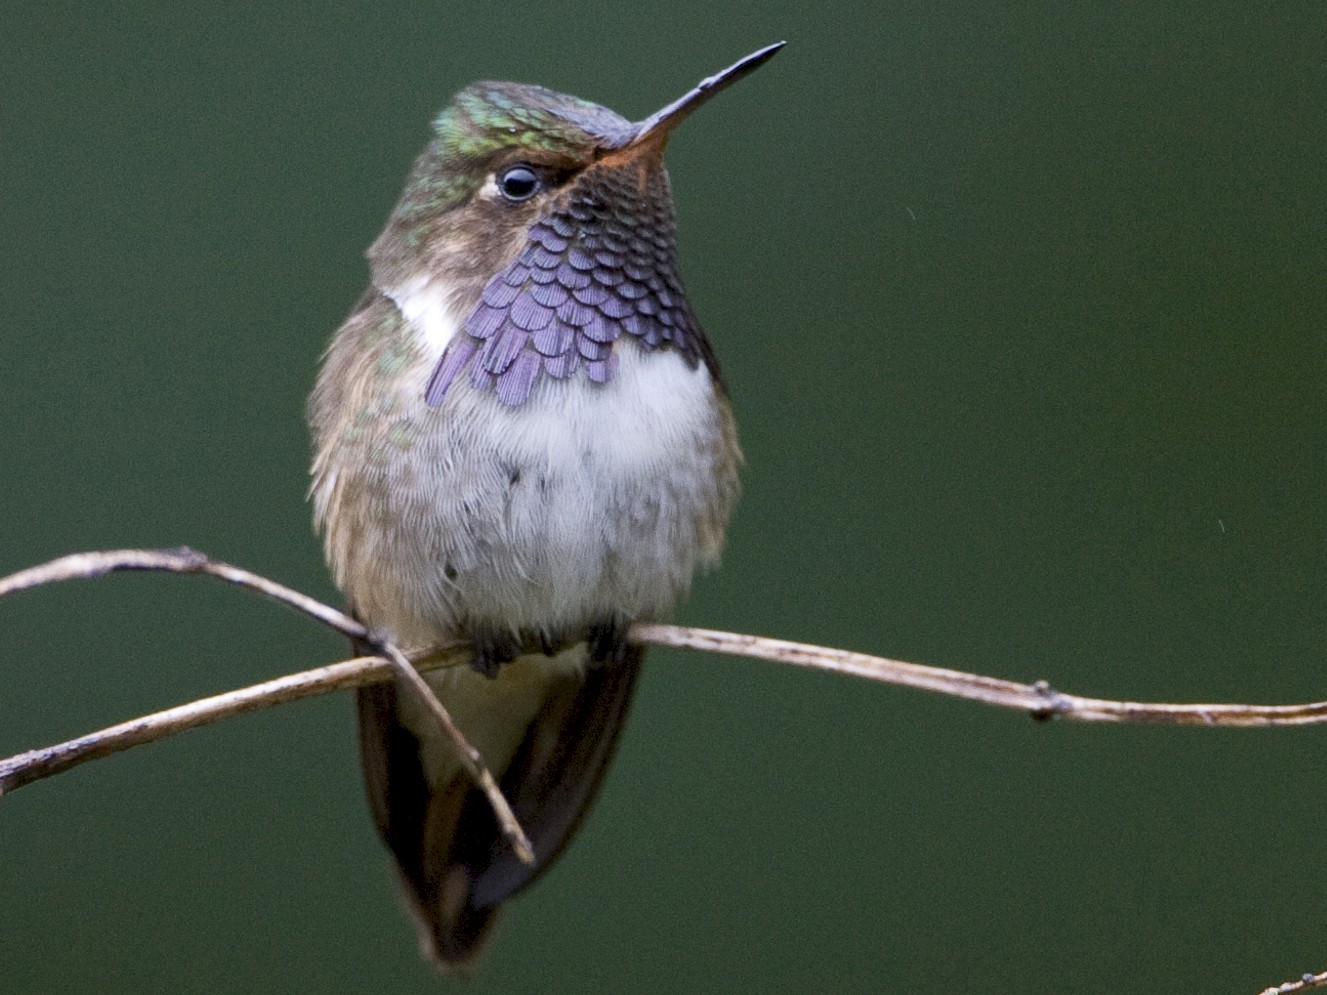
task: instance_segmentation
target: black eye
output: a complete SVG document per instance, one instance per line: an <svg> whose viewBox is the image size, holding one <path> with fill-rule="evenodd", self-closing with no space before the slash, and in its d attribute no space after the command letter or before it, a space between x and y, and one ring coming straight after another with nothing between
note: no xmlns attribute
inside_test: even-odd
<svg viewBox="0 0 1327 995"><path fill-rule="evenodd" d="M519 164L506 168L497 178L497 187L504 198L512 202L524 201L535 195L541 187L540 176L528 165Z"/></svg>

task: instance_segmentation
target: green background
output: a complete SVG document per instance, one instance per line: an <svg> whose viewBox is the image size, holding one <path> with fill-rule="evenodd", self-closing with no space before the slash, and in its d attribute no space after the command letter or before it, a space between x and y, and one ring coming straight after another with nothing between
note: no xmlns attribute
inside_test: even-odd
<svg viewBox="0 0 1327 995"><path fill-rule="evenodd" d="M684 275L731 383L749 464L723 570L699 582L682 621L889 654L1112 698L1278 702L1327 698L1327 391L1327 26L1320 3L1035 3L1017 4L617 4L237 5L225 12L163 4L31 5L0 36L0 574L77 549L188 544L334 601L308 519L303 405L321 348L364 288L363 249L378 233L438 106L478 77L544 83L640 118L747 51L782 36L788 50L685 125L670 147ZM1327 964L1326 729L1243 731L1038 725L1013 712L755 662L655 651L603 799L559 867L510 907L472 992L689 991L1252 992ZM337 695L208 728L38 784L0 802L0 988L15 992L433 992L442 987L419 957L360 793L349 700ZM124 576L29 593L0 604L0 753L16 752L199 696L341 657L343 643L291 614L203 579Z"/></svg>

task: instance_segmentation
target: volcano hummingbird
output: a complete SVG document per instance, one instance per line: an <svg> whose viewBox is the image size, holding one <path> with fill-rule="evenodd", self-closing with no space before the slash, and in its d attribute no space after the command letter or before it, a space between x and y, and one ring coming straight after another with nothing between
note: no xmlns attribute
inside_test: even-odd
<svg viewBox="0 0 1327 995"><path fill-rule="evenodd" d="M390 683L357 692L361 755L372 815L397 867L426 954L442 969L473 966L499 907L547 868L573 835L603 780L640 671L642 651L625 640L629 623L664 618L697 571L716 562L738 487L739 450L730 406L713 352L687 301L676 258L674 209L662 151L673 128L714 95L772 58L780 42L751 54L637 124L588 101L528 85L485 81L466 87L440 115L384 231L368 250L371 285L329 346L308 408L315 448L311 493L333 576L357 619L404 648L418 651L464 640L474 647L472 666L432 671L427 680L498 781L535 848L535 865L519 862L431 716Z"/></svg>

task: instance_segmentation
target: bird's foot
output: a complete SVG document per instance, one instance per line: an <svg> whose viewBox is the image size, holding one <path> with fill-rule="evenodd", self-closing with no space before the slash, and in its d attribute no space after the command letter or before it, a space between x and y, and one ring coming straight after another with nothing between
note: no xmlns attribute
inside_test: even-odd
<svg viewBox="0 0 1327 995"><path fill-rule="evenodd" d="M475 653L471 661L471 668L476 672L490 679L497 677L503 664L511 662L519 653L519 648L510 636L500 636L489 633L478 635L474 638Z"/></svg>
<svg viewBox="0 0 1327 995"><path fill-rule="evenodd" d="M565 648L563 642L557 639L547 630L540 628L536 635L537 640L540 650L545 657L551 657L555 656Z"/></svg>
<svg viewBox="0 0 1327 995"><path fill-rule="evenodd" d="M626 636L630 623L616 618L592 625L587 642L592 666L598 666L608 664L620 664L626 660L629 646Z"/></svg>

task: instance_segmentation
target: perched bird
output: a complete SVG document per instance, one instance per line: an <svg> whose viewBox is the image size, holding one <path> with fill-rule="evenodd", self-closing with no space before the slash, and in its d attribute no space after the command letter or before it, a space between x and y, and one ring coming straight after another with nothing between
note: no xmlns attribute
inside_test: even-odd
<svg viewBox="0 0 1327 995"><path fill-rule="evenodd" d="M624 639L630 622L661 619L687 589L695 571L716 562L738 487L739 450L730 406L712 350L687 301L676 258L674 209L662 155L671 129L716 93L770 59L782 43L755 52L642 122L632 123L601 106L535 86L485 81L463 89L439 116L386 228L369 250L371 285L329 346L308 408L315 448L311 492L333 577L358 619L414 651L464 641L474 646L473 666L432 671L427 680L496 778L535 847L535 865L519 862L429 714L392 683L357 692L362 760L373 818L394 858L427 954L443 969L472 966L501 904L547 868L572 836L603 780L640 671L642 651Z"/></svg>

